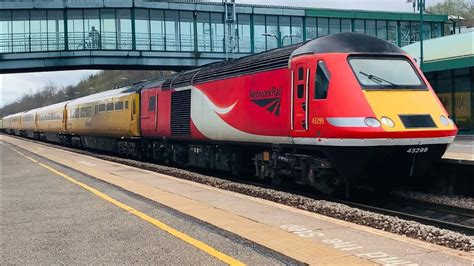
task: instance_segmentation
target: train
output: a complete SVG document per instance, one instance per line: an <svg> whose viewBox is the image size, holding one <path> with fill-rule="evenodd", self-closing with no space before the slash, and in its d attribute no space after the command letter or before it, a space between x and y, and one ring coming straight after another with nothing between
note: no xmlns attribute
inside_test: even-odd
<svg viewBox="0 0 474 266"><path fill-rule="evenodd" d="M322 37L302 43L283 47L240 58L214 63L151 81L147 81L12 115L3 118L3 127L9 133L71 146L77 146L111 152L126 156L170 164L224 171L234 175L251 173L255 178L269 180L276 184L289 181L310 186L324 193L331 193L338 187L361 182L388 183L401 177L415 178L424 175L431 165L441 157L458 132L457 128L413 58L398 47L384 40L358 33L341 33Z"/></svg>

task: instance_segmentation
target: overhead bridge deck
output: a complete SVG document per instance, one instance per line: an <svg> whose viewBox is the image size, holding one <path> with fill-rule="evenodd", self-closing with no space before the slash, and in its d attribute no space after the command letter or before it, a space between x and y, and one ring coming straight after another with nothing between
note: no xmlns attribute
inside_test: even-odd
<svg viewBox="0 0 474 266"><path fill-rule="evenodd" d="M364 33L384 39L401 46L416 42L419 38L418 16L412 13L317 9L254 5L234 4L229 1L216 1L212 3L204 1L99 0L21 1L0 1L0 73L88 68L93 69L140 69L147 68L180 70L230 58L235 58L340 32L357 32ZM444 23L448 22L448 17L441 15L425 15L426 28L425 39L442 36Z"/></svg>

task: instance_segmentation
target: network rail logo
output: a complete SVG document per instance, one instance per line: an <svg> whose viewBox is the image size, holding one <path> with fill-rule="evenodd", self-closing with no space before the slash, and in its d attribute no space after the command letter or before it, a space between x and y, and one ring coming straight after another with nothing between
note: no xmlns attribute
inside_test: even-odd
<svg viewBox="0 0 474 266"><path fill-rule="evenodd" d="M250 89L250 100L259 106L264 108L268 111L278 117L280 113L281 102L282 88L271 87L273 88L261 90Z"/></svg>

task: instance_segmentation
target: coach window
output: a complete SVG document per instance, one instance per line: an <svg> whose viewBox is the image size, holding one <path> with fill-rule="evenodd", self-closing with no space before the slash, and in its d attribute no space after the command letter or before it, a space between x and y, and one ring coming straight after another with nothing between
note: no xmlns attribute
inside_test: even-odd
<svg viewBox="0 0 474 266"><path fill-rule="evenodd" d="M86 117L86 108L84 107L83 106L80 110L80 117Z"/></svg>
<svg viewBox="0 0 474 266"><path fill-rule="evenodd" d="M114 107L114 104L112 103L107 103L106 108L107 111L113 111Z"/></svg>
<svg viewBox="0 0 474 266"><path fill-rule="evenodd" d="M155 111L156 105L156 96L153 96L149 98L149 106L148 111L150 112Z"/></svg>
<svg viewBox="0 0 474 266"><path fill-rule="evenodd" d="M318 64L316 72L315 89L314 95L314 99L325 99L327 98L329 83L330 78L330 74L328 70L324 61L318 61Z"/></svg>
<svg viewBox="0 0 474 266"><path fill-rule="evenodd" d="M102 104L100 105L99 106L99 112L104 112L106 110L105 105L106 104Z"/></svg>
<svg viewBox="0 0 474 266"><path fill-rule="evenodd" d="M95 115L97 116L99 113L99 105L95 105Z"/></svg>
<svg viewBox="0 0 474 266"><path fill-rule="evenodd" d="M125 101L125 109L128 109L129 104L128 101Z"/></svg>
<svg viewBox="0 0 474 266"><path fill-rule="evenodd" d="M116 102L115 105L115 110L123 110L123 103L121 100L120 102Z"/></svg>
<svg viewBox="0 0 474 266"><path fill-rule="evenodd" d="M78 108L76 108L74 112L75 114L75 118L79 118L80 113L80 109Z"/></svg>
<svg viewBox="0 0 474 266"><path fill-rule="evenodd" d="M91 117L92 115L92 107L90 106L88 107L86 107L86 117Z"/></svg>

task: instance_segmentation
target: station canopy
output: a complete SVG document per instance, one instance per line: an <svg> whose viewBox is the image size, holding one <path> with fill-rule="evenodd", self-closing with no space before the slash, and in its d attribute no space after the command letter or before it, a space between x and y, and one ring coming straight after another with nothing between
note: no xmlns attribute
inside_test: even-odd
<svg viewBox="0 0 474 266"><path fill-rule="evenodd" d="M423 50L424 58L423 71L428 72L462 68L474 66L474 31L469 32L445 36L424 41ZM401 48L419 61L420 53L420 43L417 42Z"/></svg>

